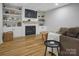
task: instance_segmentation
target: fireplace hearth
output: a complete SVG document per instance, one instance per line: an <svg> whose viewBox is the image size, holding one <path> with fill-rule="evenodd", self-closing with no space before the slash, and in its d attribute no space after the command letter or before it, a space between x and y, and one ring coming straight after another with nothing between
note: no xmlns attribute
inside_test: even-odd
<svg viewBox="0 0 79 59"><path fill-rule="evenodd" d="M25 26L25 35L29 35L36 34L36 26Z"/></svg>

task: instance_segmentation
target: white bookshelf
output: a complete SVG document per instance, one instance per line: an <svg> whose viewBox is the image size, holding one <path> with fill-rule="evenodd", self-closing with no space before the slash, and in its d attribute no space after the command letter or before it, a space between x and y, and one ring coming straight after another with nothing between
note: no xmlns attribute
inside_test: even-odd
<svg viewBox="0 0 79 59"><path fill-rule="evenodd" d="M22 8L20 7L14 6L10 6L3 4L3 26L10 27L14 27L18 26L18 22L20 25L22 22Z"/></svg>
<svg viewBox="0 0 79 59"><path fill-rule="evenodd" d="M39 25L42 26L44 25L45 19L45 12L38 12L37 17L38 17Z"/></svg>

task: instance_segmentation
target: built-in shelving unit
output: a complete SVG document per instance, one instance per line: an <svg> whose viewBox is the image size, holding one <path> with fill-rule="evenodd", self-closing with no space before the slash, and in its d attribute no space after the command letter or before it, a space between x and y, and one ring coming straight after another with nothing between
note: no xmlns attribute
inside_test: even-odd
<svg viewBox="0 0 79 59"><path fill-rule="evenodd" d="M3 26L10 27L21 26L22 20L22 8L20 7L7 5L5 4L3 4Z"/></svg>
<svg viewBox="0 0 79 59"><path fill-rule="evenodd" d="M45 12L38 12L38 15L37 15L40 27L41 26L43 26L45 21Z"/></svg>

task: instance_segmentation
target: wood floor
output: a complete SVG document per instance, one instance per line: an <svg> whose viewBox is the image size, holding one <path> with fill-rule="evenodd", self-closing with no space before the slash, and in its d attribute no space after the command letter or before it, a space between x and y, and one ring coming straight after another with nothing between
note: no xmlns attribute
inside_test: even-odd
<svg viewBox="0 0 79 59"><path fill-rule="evenodd" d="M32 36L28 36L14 39L13 41L6 42L0 45L0 56L44 56L44 53L45 47L43 43L43 41L40 35L36 36L34 35L30 35Z"/></svg>

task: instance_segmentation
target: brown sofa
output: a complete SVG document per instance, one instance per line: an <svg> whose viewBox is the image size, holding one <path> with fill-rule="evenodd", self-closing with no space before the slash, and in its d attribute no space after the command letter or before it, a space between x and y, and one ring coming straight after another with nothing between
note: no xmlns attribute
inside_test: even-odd
<svg viewBox="0 0 79 59"><path fill-rule="evenodd" d="M59 33L63 34L60 36L60 45L61 43L60 50L60 54L64 56L78 56L79 54L79 27L76 27L72 28L61 28L59 32Z"/></svg>

